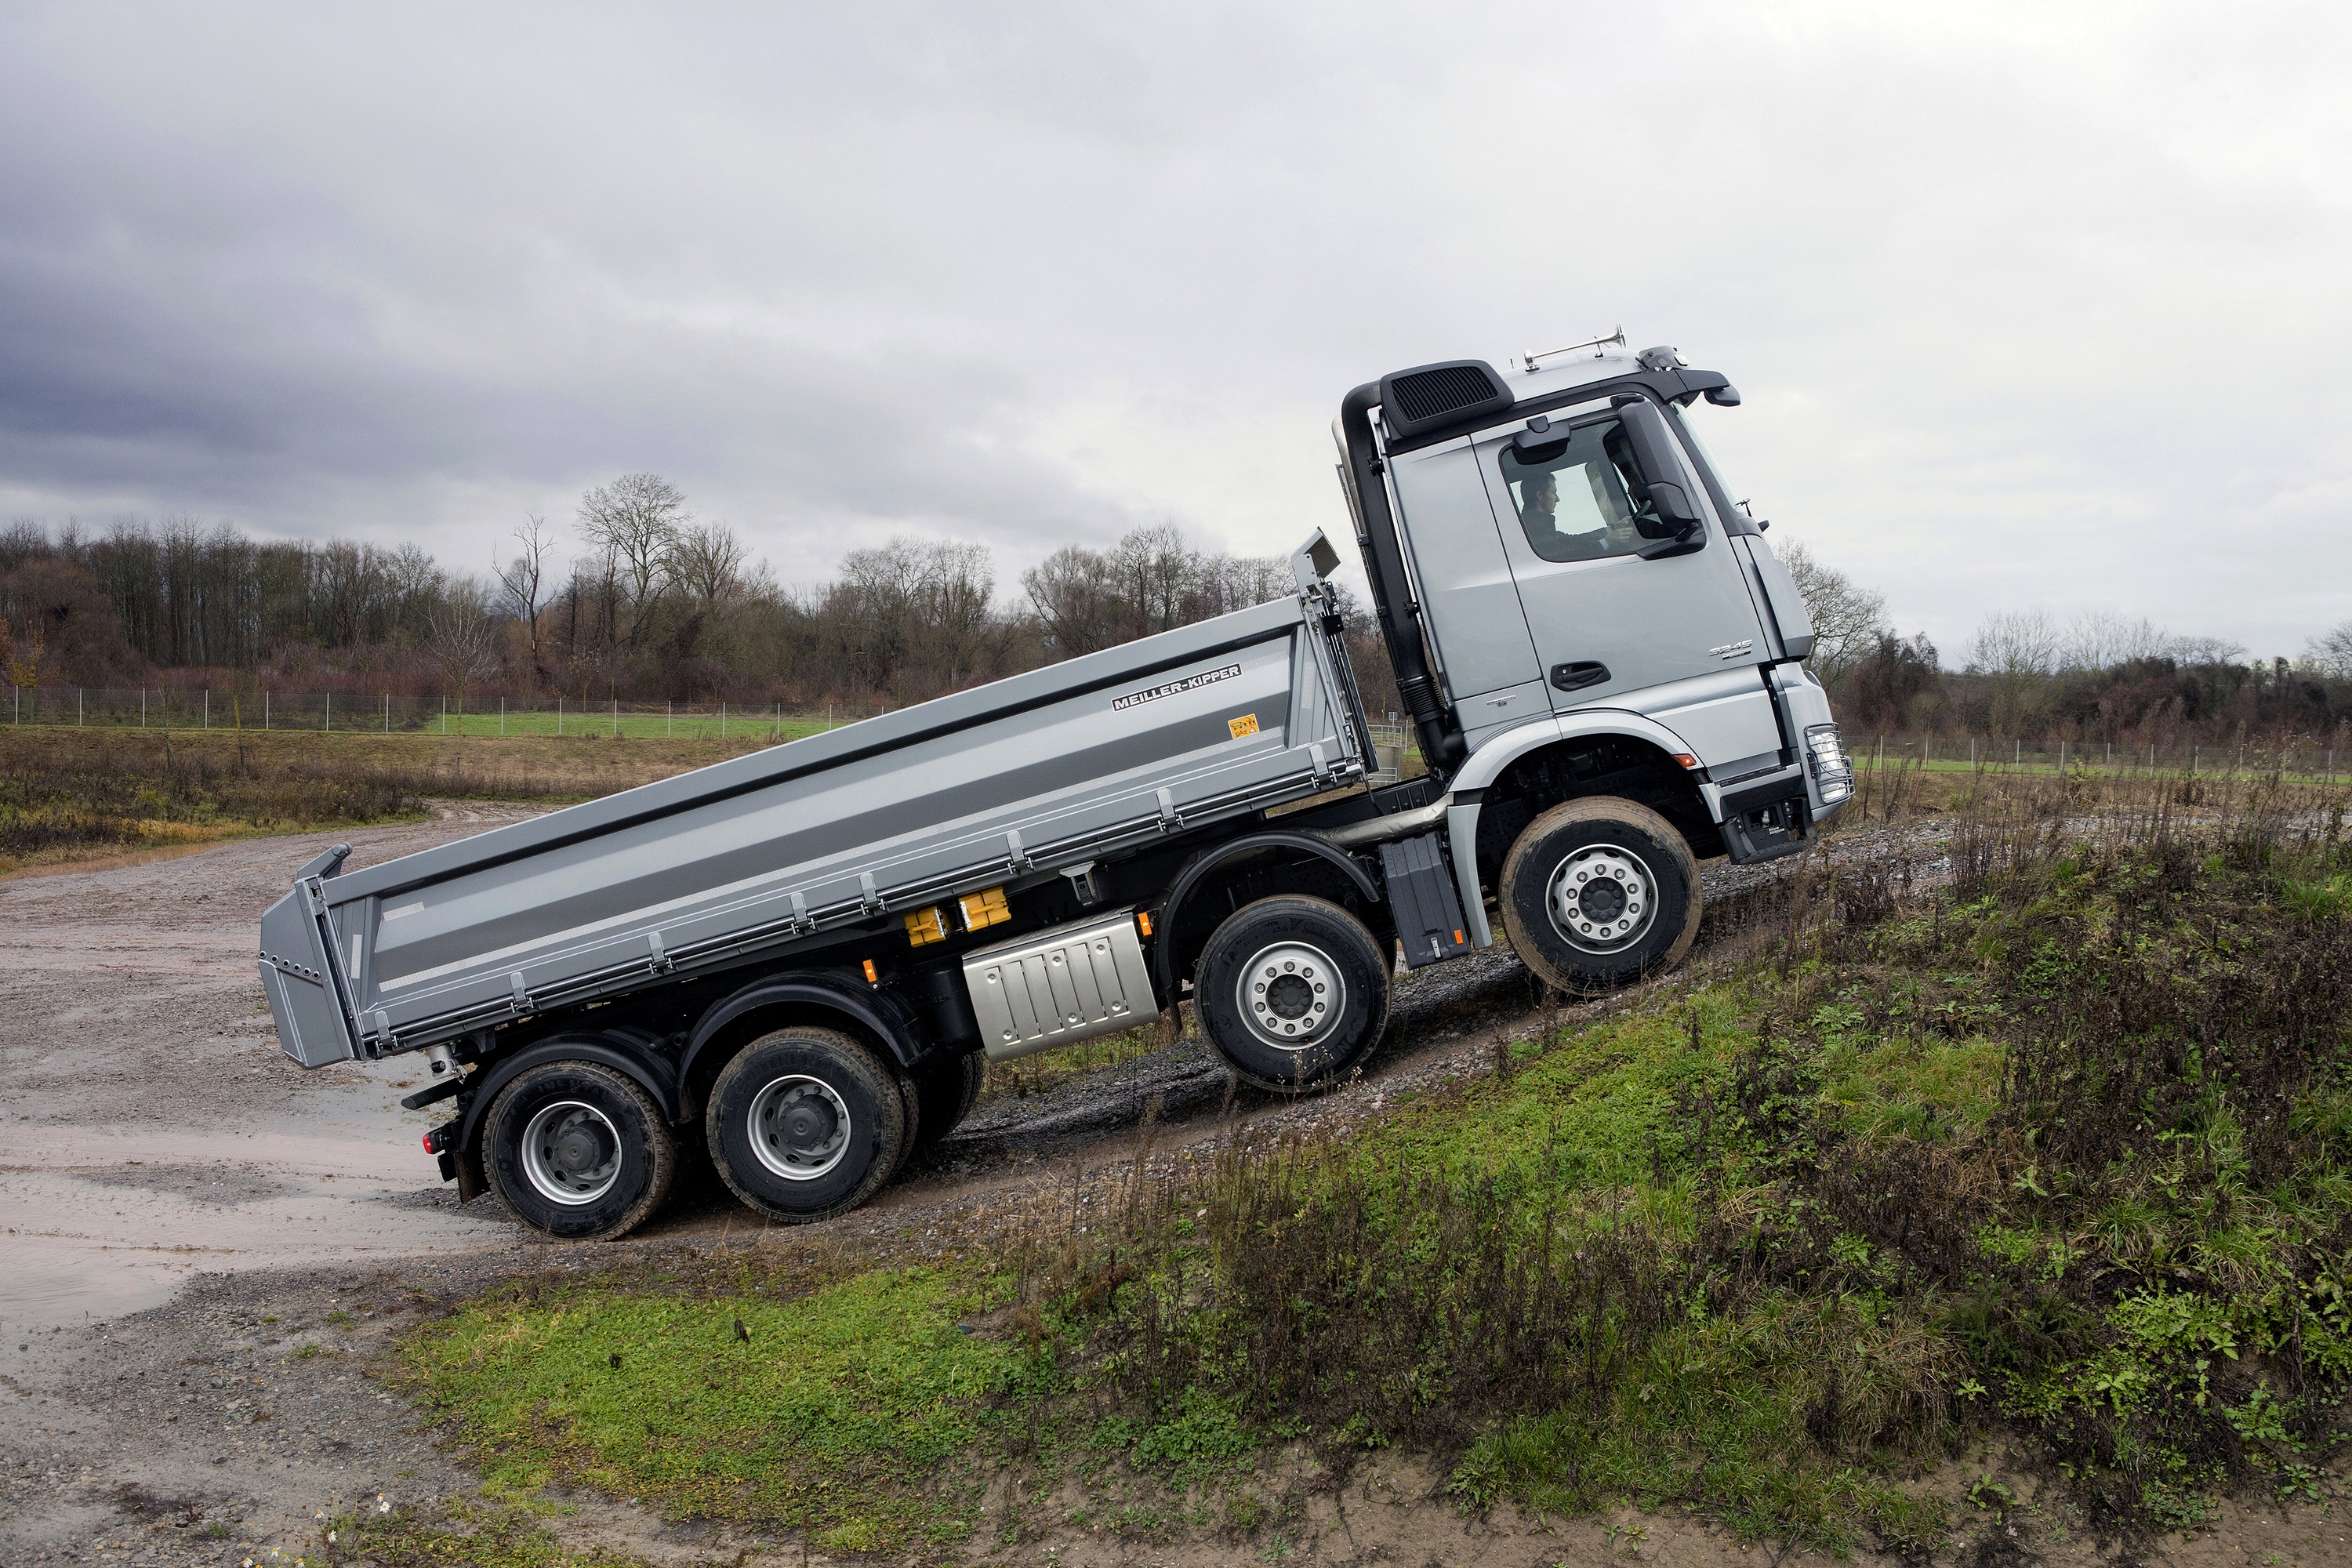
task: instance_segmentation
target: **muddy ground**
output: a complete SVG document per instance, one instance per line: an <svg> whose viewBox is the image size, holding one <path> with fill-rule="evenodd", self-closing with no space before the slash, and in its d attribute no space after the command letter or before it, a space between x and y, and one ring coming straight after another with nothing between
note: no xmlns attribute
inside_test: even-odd
<svg viewBox="0 0 2352 1568"><path fill-rule="evenodd" d="M391 858L512 818L515 810L464 805L421 825L236 843L178 858L0 882L0 1563L238 1563L315 1549L320 1519L355 1507L433 1508L474 1493L472 1478L400 1396L378 1385L387 1341L420 1310L517 1273L780 1241L721 1194L690 1195L640 1237L616 1247L542 1243L482 1202L460 1210L416 1142L435 1116L397 1108L415 1073L404 1060L303 1072L280 1055L252 967L257 921L302 862L338 837L354 844L353 866ZM1217 1139L1371 1112L1406 1086L1486 1069L1496 1042L1529 1035L1551 1019L1516 959L1499 951L1425 972L1400 984L1391 1035L1355 1085L1308 1103L1286 1105L1235 1090L1212 1052L1186 1041L1034 1096L995 1100L874 1205L827 1227L845 1240L919 1253L1065 1190L1080 1205L1112 1187L1155 1100L1154 1161L1195 1157ZM1297 1550L1326 1561L1404 1563L1750 1563L1776 1553L1674 1516L1565 1521L1462 1516L1438 1493L1436 1478L1389 1464L1311 1497ZM566 1534L666 1563L804 1562L797 1545L668 1526L626 1505L584 1499ZM2314 1512L2235 1508L2224 1529L2155 1551L2179 1563L2352 1563L2343 1531ZM1967 1549L1971 1561L2090 1561L2097 1543L2070 1536L2053 1498L2019 1539L1988 1531ZM1038 1562L1206 1563L1254 1550L1212 1541L1175 1551L1073 1534ZM2042 1489L1988 1452L1949 1475L2005 1474L2030 1498ZM1717 867L1706 879L1717 901L1763 873Z"/></svg>

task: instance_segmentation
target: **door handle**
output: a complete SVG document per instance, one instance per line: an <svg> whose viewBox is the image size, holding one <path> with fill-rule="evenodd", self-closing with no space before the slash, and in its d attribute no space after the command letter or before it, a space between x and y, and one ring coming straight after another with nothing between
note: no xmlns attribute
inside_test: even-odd
<svg viewBox="0 0 2352 1568"><path fill-rule="evenodd" d="M1549 678L1551 685L1565 693L1604 683L1611 679L1610 671L1604 664L1595 661L1576 661L1558 665L1552 668Z"/></svg>

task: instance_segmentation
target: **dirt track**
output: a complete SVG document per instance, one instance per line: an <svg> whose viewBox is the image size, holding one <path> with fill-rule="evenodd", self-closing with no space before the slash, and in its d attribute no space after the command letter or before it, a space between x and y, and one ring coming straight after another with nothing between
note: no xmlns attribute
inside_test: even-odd
<svg viewBox="0 0 2352 1568"><path fill-rule="evenodd" d="M720 1196L690 1197L621 1248L541 1243L483 1202L461 1212L415 1142L433 1117L394 1103L414 1073L404 1061L302 1072L279 1053L252 968L256 921L300 863L339 837L355 844L354 866L408 853L518 815L470 806L424 825L245 842L142 864L0 882L0 1214L8 1266L0 1271L0 1562L238 1563L308 1541L316 1519L383 1494L395 1508L470 1494L473 1484L402 1402L373 1383L383 1342L416 1306L525 1268L576 1268L712 1244L760 1245L760 1225ZM1354 1086L1295 1106L1234 1093L1213 1053L1189 1041L1029 1098L994 1100L874 1205L825 1228L922 1250L929 1235L1125 1159L1148 1104L1159 1100L1160 1151L1203 1143L1241 1116L1265 1126L1370 1111L1403 1086L1482 1068L1494 1044L1540 1026L1525 969L1502 951L1425 972L1399 986L1391 1034ZM1365 1546L1491 1562L1600 1561L1546 1531L1467 1534L1448 1508L1433 1503L1430 1521L1402 1510ZM635 1510L588 1500L583 1526L606 1543L661 1561L730 1560L769 1544L667 1527ZM1714 1532L1686 1524L1675 1538L1681 1560L1753 1561ZM1712 898L1762 875L1718 867L1706 877Z"/></svg>

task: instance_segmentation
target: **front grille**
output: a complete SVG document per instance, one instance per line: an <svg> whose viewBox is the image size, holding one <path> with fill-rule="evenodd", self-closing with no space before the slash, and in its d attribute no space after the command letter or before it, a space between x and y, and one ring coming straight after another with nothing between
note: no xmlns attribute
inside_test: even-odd
<svg viewBox="0 0 2352 1568"><path fill-rule="evenodd" d="M1494 400L1497 390L1482 366L1458 363L1395 377L1390 389L1397 403L1394 412L1407 423L1416 425Z"/></svg>

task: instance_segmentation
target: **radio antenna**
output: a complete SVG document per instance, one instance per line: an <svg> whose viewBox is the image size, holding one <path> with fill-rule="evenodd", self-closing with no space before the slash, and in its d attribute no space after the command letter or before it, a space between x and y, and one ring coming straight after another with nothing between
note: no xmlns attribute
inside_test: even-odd
<svg viewBox="0 0 2352 1568"><path fill-rule="evenodd" d="M1575 352L1579 350L1613 344L1621 348L1626 345L1625 331L1621 324L1612 334L1601 336L1549 351L1526 353L1523 357L1523 367L1530 373L1536 369L1538 361Z"/></svg>

